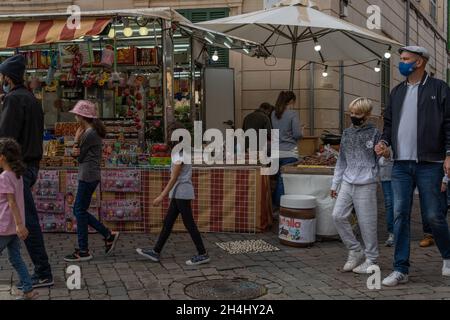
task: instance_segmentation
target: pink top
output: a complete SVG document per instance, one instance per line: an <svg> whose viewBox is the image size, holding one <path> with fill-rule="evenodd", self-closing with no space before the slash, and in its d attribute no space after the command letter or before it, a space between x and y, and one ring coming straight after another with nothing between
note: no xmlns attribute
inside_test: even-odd
<svg viewBox="0 0 450 320"><path fill-rule="evenodd" d="M24 195L23 194L23 182L22 178L17 179L15 173L8 171L4 171L0 175L0 236L12 235L16 235L16 226L14 218L11 210L9 206L8 201L7 194L14 194L16 198L17 205L19 209L22 219L22 220L25 225Z"/></svg>

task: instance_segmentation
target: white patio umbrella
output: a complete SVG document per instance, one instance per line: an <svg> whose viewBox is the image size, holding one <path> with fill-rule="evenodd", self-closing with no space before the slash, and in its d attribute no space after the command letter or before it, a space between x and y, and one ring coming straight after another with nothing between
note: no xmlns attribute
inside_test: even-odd
<svg viewBox="0 0 450 320"><path fill-rule="evenodd" d="M270 9L199 23L198 25L230 35L260 43L265 47L264 52L258 51L254 55L259 56L273 56L277 58L291 58L291 66L290 89L293 89L296 59L322 63L329 61L349 60L364 61L389 58L391 51L400 48L401 44L389 38L324 13L312 7L308 1L297 0L281 3L276 7Z"/></svg>

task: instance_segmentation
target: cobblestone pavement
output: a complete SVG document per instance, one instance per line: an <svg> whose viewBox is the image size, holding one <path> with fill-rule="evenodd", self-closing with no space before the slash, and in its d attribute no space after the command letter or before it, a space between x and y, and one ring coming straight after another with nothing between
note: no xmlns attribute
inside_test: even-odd
<svg viewBox="0 0 450 320"><path fill-rule="evenodd" d="M347 253L340 241L319 242L311 249L298 249L279 245L275 231L253 235L229 234L204 234L205 244L212 259L210 264L199 267L186 267L185 262L195 250L187 234L173 234L166 247L160 264L147 261L135 253L135 248L148 246L155 241L156 235L122 235L114 256L107 258L103 256L103 243L98 235L91 235L90 239L94 260L80 265L82 270L82 290L69 291L65 284L65 270L68 265L62 258L73 250L76 239L75 235L57 234L44 236L54 273L55 285L50 289L39 289L40 299L63 300L77 299L108 300L149 299L153 300L170 299L191 299L183 292L187 284L209 279L246 278L267 287L267 294L259 299L328 299L337 300L360 299L445 299L450 300L450 280L441 276L442 261L436 247L425 249L419 248L418 242L421 237L421 224L417 210L413 215L413 239L411 249L412 264L410 282L406 285L374 291L368 290L366 286L367 276L339 272ZM230 255L215 245L216 242L241 240L262 239L280 248L278 252L254 254ZM12 285L18 278L8 263L5 252L0 258L0 300L13 299L17 291ZM383 276L391 272L393 249L382 246L386 237L383 214L380 212L379 236L381 256L379 262ZM23 255L29 263L28 254L23 249Z"/></svg>

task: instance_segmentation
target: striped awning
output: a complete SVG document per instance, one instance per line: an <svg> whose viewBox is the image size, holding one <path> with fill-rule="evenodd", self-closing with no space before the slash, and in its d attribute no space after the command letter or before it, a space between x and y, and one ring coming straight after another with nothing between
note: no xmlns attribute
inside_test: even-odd
<svg viewBox="0 0 450 320"><path fill-rule="evenodd" d="M65 19L45 20L32 20L22 21L18 20L10 21L0 21L0 49L24 47L24 46L51 43L74 40L82 36L92 36L100 34L111 21L112 17L81 17L79 29L73 28L71 24Z"/></svg>

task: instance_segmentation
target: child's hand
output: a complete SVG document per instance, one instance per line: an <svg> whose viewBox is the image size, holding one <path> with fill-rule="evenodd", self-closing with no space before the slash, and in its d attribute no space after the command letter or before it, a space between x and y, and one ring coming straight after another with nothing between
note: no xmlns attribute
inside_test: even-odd
<svg viewBox="0 0 450 320"><path fill-rule="evenodd" d="M374 151L375 151L378 156L385 156L386 152L388 152L389 153L388 157L390 155L389 150L385 143L383 142L379 142L375 147Z"/></svg>
<svg viewBox="0 0 450 320"><path fill-rule="evenodd" d="M80 141L81 137L85 131L83 127L80 126L77 130L76 133L75 138L75 140L78 144Z"/></svg>
<svg viewBox="0 0 450 320"><path fill-rule="evenodd" d="M163 202L164 198L162 196L158 196L153 202L153 206L156 207L158 207Z"/></svg>
<svg viewBox="0 0 450 320"><path fill-rule="evenodd" d="M337 191L335 190L331 190L330 194L331 196L331 198L336 199L338 195Z"/></svg>
<svg viewBox="0 0 450 320"><path fill-rule="evenodd" d="M72 156L74 157L78 157L80 154L80 148L76 146L75 145L72 149Z"/></svg>
<svg viewBox="0 0 450 320"><path fill-rule="evenodd" d="M28 238L29 233L26 227L22 224L17 226L16 227L16 232L18 236L21 240L26 240L27 236Z"/></svg>
<svg viewBox="0 0 450 320"><path fill-rule="evenodd" d="M448 187L446 183L442 183L441 186L441 191L442 193L446 192Z"/></svg>

